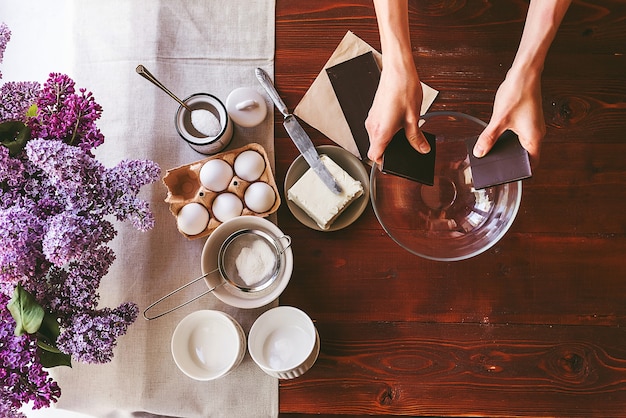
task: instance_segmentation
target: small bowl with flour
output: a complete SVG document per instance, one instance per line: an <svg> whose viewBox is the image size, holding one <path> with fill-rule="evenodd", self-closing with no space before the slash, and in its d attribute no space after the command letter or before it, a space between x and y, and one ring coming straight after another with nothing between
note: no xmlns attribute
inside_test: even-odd
<svg viewBox="0 0 626 418"><path fill-rule="evenodd" d="M224 104L216 97L207 93L198 93L187 97L184 101L189 109L180 105L175 116L175 125L178 133L193 149L200 153L209 155L217 153L224 149L230 142L233 136L234 127Z"/></svg>
<svg viewBox="0 0 626 418"><path fill-rule="evenodd" d="M206 241L202 254L202 275L165 295L148 306L143 313L144 318L148 320L159 318L192 302L211 292L225 303L238 308L257 308L268 304L273 301L282 293L290 279L293 268L293 260L290 237L282 233L278 227L268 220L254 216L241 216L222 223ZM207 288L181 303L180 296L185 289L199 281L204 281Z"/></svg>
<svg viewBox="0 0 626 418"><path fill-rule="evenodd" d="M203 274L213 271L221 264L226 271L221 272L221 276L230 278L224 284L216 287L211 293L223 302L232 306L247 309L256 308L272 303L283 291L289 282L293 268L293 257L290 238L281 231L277 226L267 219L255 216L241 216L226 221L216 228L207 240L203 248L201 265ZM216 284L212 282L206 284L210 287Z"/></svg>

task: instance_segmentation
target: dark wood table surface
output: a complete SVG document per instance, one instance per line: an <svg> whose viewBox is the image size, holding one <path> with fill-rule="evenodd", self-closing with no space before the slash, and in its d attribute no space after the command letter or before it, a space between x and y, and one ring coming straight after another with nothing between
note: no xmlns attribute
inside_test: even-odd
<svg viewBox="0 0 626 418"><path fill-rule="evenodd" d="M548 126L540 165L523 185L521 208L510 231L490 250L469 260L454 262L430 261L408 253L389 238L378 222L370 205L354 225L333 233L316 232L300 224L283 204L278 215L279 226L293 238L295 268L290 282L279 303L300 307L315 320L321 337L321 353L314 367L298 379L280 381L280 414L475 416L626 416L626 55L626 1L597 0L572 4L548 55L543 78L544 109ZM423 81L441 92L431 109L463 112L489 121L493 97L515 54L528 6L526 1L467 1L410 1L413 54ZM380 44L371 0L337 1L325 0L303 1L277 0L275 82L290 110L295 107L348 29L379 50ZM276 114L276 177L280 184L297 153ZM305 127L317 145L331 142L309 126Z"/></svg>

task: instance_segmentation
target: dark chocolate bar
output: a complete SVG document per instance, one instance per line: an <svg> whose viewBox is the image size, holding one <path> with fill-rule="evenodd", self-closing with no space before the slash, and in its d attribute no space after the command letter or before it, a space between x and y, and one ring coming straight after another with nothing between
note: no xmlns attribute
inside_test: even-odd
<svg viewBox="0 0 626 418"><path fill-rule="evenodd" d="M506 130L499 138L487 155L477 159L473 154L473 149L478 138L471 138L466 140L466 144L470 160L473 181L475 189L481 189L525 179L532 176L531 168L528 153L520 144L518 136L512 130Z"/></svg>
<svg viewBox="0 0 626 418"><path fill-rule="evenodd" d="M369 147L369 137L365 127L365 122L370 108L373 102L380 78L380 70L371 51L326 69L329 78L357 146L361 159L365 161Z"/></svg>
<svg viewBox="0 0 626 418"><path fill-rule="evenodd" d="M431 186L434 184L435 159L436 155L436 136L427 132L422 132L431 146L431 151L426 154L422 154L413 148L406 137L404 130L400 130L393 138L387 147L384 153L381 169L383 172L393 174L412 180Z"/></svg>

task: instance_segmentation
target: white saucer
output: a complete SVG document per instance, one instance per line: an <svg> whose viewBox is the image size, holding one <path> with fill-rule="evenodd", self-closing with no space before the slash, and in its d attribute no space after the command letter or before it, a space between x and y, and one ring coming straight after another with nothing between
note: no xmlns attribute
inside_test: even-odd
<svg viewBox="0 0 626 418"><path fill-rule="evenodd" d="M238 308L251 309L267 305L279 297L286 287L290 279L293 269L293 257L292 250L289 246L284 252L283 263L275 283L270 286L267 290L256 293L247 293L226 284L216 287L212 292L218 299L227 304ZM219 226L211 233L204 246L202 253L201 266L203 274L215 270L218 264L218 255L221 245L231 234L242 229L258 229L270 234L278 240L285 235L278 227L267 219L256 216L240 216L229 220Z"/></svg>

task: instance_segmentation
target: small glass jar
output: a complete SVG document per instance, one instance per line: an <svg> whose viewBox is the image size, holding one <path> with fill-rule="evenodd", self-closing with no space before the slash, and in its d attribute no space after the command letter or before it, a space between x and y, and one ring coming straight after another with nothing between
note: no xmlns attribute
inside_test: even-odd
<svg viewBox="0 0 626 418"><path fill-rule="evenodd" d="M182 106L179 106L175 116L175 125L178 133L193 149L200 153L208 155L215 154L224 149L231 141L233 134L233 124L223 103L216 97L207 93L198 93L188 97L183 101L193 110L202 109L210 111L218 120L221 128L219 132L216 136L207 136L199 132L193 125L191 117L191 112Z"/></svg>

